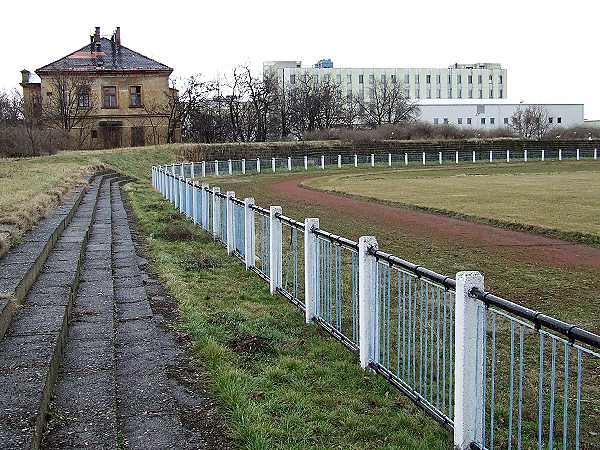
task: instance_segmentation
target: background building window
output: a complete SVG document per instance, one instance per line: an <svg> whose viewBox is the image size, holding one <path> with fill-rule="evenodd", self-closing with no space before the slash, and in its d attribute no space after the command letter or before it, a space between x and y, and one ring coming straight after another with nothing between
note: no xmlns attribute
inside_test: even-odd
<svg viewBox="0 0 600 450"><path fill-rule="evenodd" d="M481 118L480 121L481 125L485 125L486 123L486 118Z"/></svg>
<svg viewBox="0 0 600 450"><path fill-rule="evenodd" d="M431 83L431 75L427 74L429 75L426 75L426 83L429 84Z"/></svg>
<svg viewBox="0 0 600 450"><path fill-rule="evenodd" d="M470 125L472 124L472 120L471 118L467 118L467 124Z"/></svg>
<svg viewBox="0 0 600 450"><path fill-rule="evenodd" d="M295 84L296 82L296 76L295 74L291 74L290 77L290 84Z"/></svg>
<svg viewBox="0 0 600 450"><path fill-rule="evenodd" d="M449 122L448 118L444 118L443 120L444 124L448 124Z"/></svg>
<svg viewBox="0 0 600 450"><path fill-rule="evenodd" d="M441 75L438 74L436 77L437 81L437 84L441 84Z"/></svg>
<svg viewBox="0 0 600 450"><path fill-rule="evenodd" d="M493 125L495 124L495 118L493 117L491 118L490 119L490 124Z"/></svg>
<svg viewBox="0 0 600 450"><path fill-rule="evenodd" d="M78 107L83 108L89 108L90 106L90 89L86 87L83 87L79 92L78 103Z"/></svg>
<svg viewBox="0 0 600 450"><path fill-rule="evenodd" d="M478 75L478 84L482 84L482 75Z"/></svg>
<svg viewBox="0 0 600 450"><path fill-rule="evenodd" d="M396 84L397 81L396 76L397 75L393 74L391 76L391 80L392 84Z"/></svg>
<svg viewBox="0 0 600 450"><path fill-rule="evenodd" d="M419 74L416 74L415 77L415 83L418 84L420 83L420 78Z"/></svg>
<svg viewBox="0 0 600 450"><path fill-rule="evenodd" d="M347 81L348 83L352 83L352 74L347 74Z"/></svg>
<svg viewBox="0 0 600 450"><path fill-rule="evenodd" d="M494 98L493 92L493 89L490 89L489 92L489 98L493 98L492 99Z"/></svg>
<svg viewBox="0 0 600 450"><path fill-rule="evenodd" d="M468 75L468 84L472 84L473 79L472 75Z"/></svg>
<svg viewBox="0 0 600 450"><path fill-rule="evenodd" d="M462 126L463 120L462 118L458 118L457 121L457 122L460 126L461 124Z"/></svg>
<svg viewBox="0 0 600 450"><path fill-rule="evenodd" d="M557 123L560 124L562 123L562 118L560 117L557 118Z"/></svg>
<svg viewBox="0 0 600 450"><path fill-rule="evenodd" d="M553 122L553 117L549 117L548 120L548 121L551 125Z"/></svg>
<svg viewBox="0 0 600 450"><path fill-rule="evenodd" d="M504 124L507 125L509 124L509 119L510 118L506 117L504 119Z"/></svg>
<svg viewBox="0 0 600 450"><path fill-rule="evenodd" d="M409 74L405 74L404 79L404 81L407 85L410 81L410 76Z"/></svg>
<svg viewBox="0 0 600 450"><path fill-rule="evenodd" d="M130 86L129 90L130 92L130 107L136 108L137 107L141 107L142 105L142 87L140 86Z"/></svg>
<svg viewBox="0 0 600 450"><path fill-rule="evenodd" d="M434 125L438 125L439 124L439 120L438 118L434 118L433 121Z"/></svg>
<svg viewBox="0 0 600 450"><path fill-rule="evenodd" d="M103 108L117 108L117 91L115 86L107 86L103 88Z"/></svg>
<svg viewBox="0 0 600 450"><path fill-rule="evenodd" d="M363 84L364 82L364 76L365 75L361 74L359 76L359 84Z"/></svg>
<svg viewBox="0 0 600 450"><path fill-rule="evenodd" d="M503 91L501 88L499 91L499 98L503 98Z"/></svg>

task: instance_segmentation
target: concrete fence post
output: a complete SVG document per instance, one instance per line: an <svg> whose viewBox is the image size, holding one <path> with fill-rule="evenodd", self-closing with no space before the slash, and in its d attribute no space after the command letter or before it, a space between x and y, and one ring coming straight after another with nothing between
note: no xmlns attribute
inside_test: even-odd
<svg viewBox="0 0 600 450"><path fill-rule="evenodd" d="M405 152L404 157L405 166L408 166L408 153L406 153Z"/></svg>
<svg viewBox="0 0 600 450"><path fill-rule="evenodd" d="M493 152L491 149L489 152L489 162L493 162Z"/></svg>
<svg viewBox="0 0 600 450"><path fill-rule="evenodd" d="M217 160L215 160L215 176L219 176L219 161Z"/></svg>
<svg viewBox="0 0 600 450"><path fill-rule="evenodd" d="M580 159L580 150L578 147L576 150L576 160L579 161Z"/></svg>
<svg viewBox="0 0 600 450"><path fill-rule="evenodd" d="M255 267L255 219L253 207L255 203L254 198L246 198L244 199L245 237L245 262L247 270L251 268Z"/></svg>
<svg viewBox="0 0 600 450"><path fill-rule="evenodd" d="M272 172L275 173L276 171L276 160L273 156L272 158L271 163L272 168Z"/></svg>
<svg viewBox="0 0 600 450"><path fill-rule="evenodd" d="M227 212L226 217L226 242L227 252L230 256L233 252L235 247L234 240L234 229L233 216L234 204L232 199L235 197L235 192L231 191L227 191L226 196L226 208Z"/></svg>
<svg viewBox="0 0 600 450"><path fill-rule="evenodd" d="M305 320L308 325L317 315L316 294L317 260L317 255L318 241L317 237L312 230L319 228L319 218L305 218L304 248L304 256L305 272L304 276L305 298Z"/></svg>
<svg viewBox="0 0 600 450"><path fill-rule="evenodd" d="M354 154L354 166L355 168L358 167L358 155L356 154Z"/></svg>
<svg viewBox="0 0 600 450"><path fill-rule="evenodd" d="M321 169L324 169L325 167L325 160L324 155L321 155Z"/></svg>
<svg viewBox="0 0 600 450"><path fill-rule="evenodd" d="M232 175L233 173L232 161L230 158L228 161L228 171L229 175Z"/></svg>
<svg viewBox="0 0 600 450"><path fill-rule="evenodd" d="M278 216L278 215L282 213L282 208L279 206L271 206L270 209L270 290L271 294L275 294L282 285L282 223Z"/></svg>
<svg viewBox="0 0 600 450"><path fill-rule="evenodd" d="M455 163L458 164L459 162L459 152L457 151L455 151Z"/></svg>
<svg viewBox="0 0 600 450"><path fill-rule="evenodd" d="M374 154L371 154L371 167L374 167L375 163L375 158Z"/></svg>
<svg viewBox="0 0 600 450"><path fill-rule="evenodd" d="M544 161L545 161L545 151L543 148L541 151L541 160Z"/></svg>
<svg viewBox="0 0 600 450"><path fill-rule="evenodd" d="M375 358L376 338L379 333L375 328L376 324L376 299L377 277L377 262L375 257L368 252L371 250L378 250L378 244L374 236L361 236L359 240L358 262L359 266L359 341L360 366L364 369L368 368L370 361Z"/></svg>
<svg viewBox="0 0 600 450"><path fill-rule="evenodd" d="M308 169L308 157L306 156L304 156L304 168L306 172Z"/></svg>
<svg viewBox="0 0 600 450"><path fill-rule="evenodd" d="M388 153L388 166L391 167L392 165L392 154L390 153Z"/></svg>
<svg viewBox="0 0 600 450"><path fill-rule="evenodd" d="M458 272L456 276L455 311L455 371L454 434L454 444L456 449L469 449L472 442L481 442L482 435L481 422L481 417L479 412L482 395L483 365L483 333L484 313L479 310L480 306L479 301L469 296L470 291L474 288L484 289L484 276L479 272Z"/></svg>
<svg viewBox="0 0 600 450"><path fill-rule="evenodd" d="M476 160L476 152L474 149L472 152L472 162L474 162L475 164Z"/></svg>
<svg viewBox="0 0 600 450"><path fill-rule="evenodd" d="M201 168L202 173L202 177L206 177L206 163L204 160L202 163L202 170Z"/></svg>
<svg viewBox="0 0 600 450"><path fill-rule="evenodd" d="M242 174L246 175L246 160L244 157L241 161L241 166Z"/></svg>
<svg viewBox="0 0 600 450"><path fill-rule="evenodd" d="M338 162L338 168L341 168L342 166L342 158L340 154L338 154L338 159L337 164Z"/></svg>
<svg viewBox="0 0 600 450"><path fill-rule="evenodd" d="M292 158L290 157L286 158L288 159L288 171L292 171Z"/></svg>
<svg viewBox="0 0 600 450"><path fill-rule="evenodd" d="M203 229L208 231L209 227L209 207L210 195L209 186L206 182L201 185L201 194L202 198L201 203L202 208L201 213L201 220Z"/></svg>
<svg viewBox="0 0 600 450"><path fill-rule="evenodd" d="M221 224L220 202L221 198L216 194L220 193L220 187L213 187L212 192L212 222L213 230L212 228L213 239L217 239Z"/></svg>
<svg viewBox="0 0 600 450"><path fill-rule="evenodd" d="M562 149L559 148L558 153L559 157L559 161L562 161Z"/></svg>
<svg viewBox="0 0 600 450"><path fill-rule="evenodd" d="M191 164L191 178L195 178L195 165L193 161Z"/></svg>
<svg viewBox="0 0 600 450"><path fill-rule="evenodd" d="M439 155L439 163L441 166L442 162L442 153L440 150L438 157Z"/></svg>
<svg viewBox="0 0 600 450"><path fill-rule="evenodd" d="M526 149L524 149L524 162L528 162L528 150Z"/></svg>
<svg viewBox="0 0 600 450"><path fill-rule="evenodd" d="M260 158L257 158L257 163L256 161L257 169L257 173L260 173L261 171L261 163Z"/></svg>
<svg viewBox="0 0 600 450"><path fill-rule="evenodd" d="M597 160L598 158L598 150L596 147L594 150L594 160Z"/></svg>
<svg viewBox="0 0 600 450"><path fill-rule="evenodd" d="M510 162L510 150L507 149L506 152L506 161L507 163Z"/></svg>
<svg viewBox="0 0 600 450"><path fill-rule="evenodd" d="M426 163L426 156L425 152L422 152L422 164L425 165Z"/></svg>

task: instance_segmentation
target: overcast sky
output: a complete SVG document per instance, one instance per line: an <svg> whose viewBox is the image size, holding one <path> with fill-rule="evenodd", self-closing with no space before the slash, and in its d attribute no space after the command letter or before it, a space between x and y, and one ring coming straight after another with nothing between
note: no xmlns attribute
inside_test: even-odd
<svg viewBox="0 0 600 450"><path fill-rule="evenodd" d="M263 60L302 60L304 64L311 64L322 58L332 58L336 67L446 67L455 62L500 62L508 71L507 92L510 102L585 103L585 119L600 119L600 31L598 25L600 7L595 1L511 0L480 1L470 0L400 0L390 1L286 0L150 1L124 0L118 1L2 0L0 88L16 87L23 68L36 69L87 44L94 26L101 26L103 34L110 34L116 25L121 27L123 44L175 68L175 77L198 73L211 77L218 73L224 73L235 64L250 63L260 70Z"/></svg>

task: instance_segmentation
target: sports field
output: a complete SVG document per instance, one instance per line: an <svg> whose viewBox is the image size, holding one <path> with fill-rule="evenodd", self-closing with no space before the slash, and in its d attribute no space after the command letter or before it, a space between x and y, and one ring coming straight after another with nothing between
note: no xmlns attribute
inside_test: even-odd
<svg viewBox="0 0 600 450"><path fill-rule="evenodd" d="M593 162L553 162L549 163L505 164L494 166L463 166L459 168L439 168L366 173L360 176L350 173L318 177L305 181L304 185L318 189L417 207L425 210L482 219L486 221L525 226L574 234L578 233L600 236L600 223L598 212L600 193L600 164Z"/></svg>

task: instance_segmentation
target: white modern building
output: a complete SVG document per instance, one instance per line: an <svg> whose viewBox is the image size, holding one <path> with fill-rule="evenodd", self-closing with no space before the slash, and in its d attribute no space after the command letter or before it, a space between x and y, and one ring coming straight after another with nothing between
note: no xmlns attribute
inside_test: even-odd
<svg viewBox="0 0 600 450"><path fill-rule="evenodd" d="M548 123L557 127L568 127L582 125L584 121L584 104L516 104L500 102L469 102L459 103L455 102L451 103L420 101L419 105L420 111L420 120L435 124L449 124L461 127L490 130L497 128L507 127L510 123L511 116L519 109L523 110L532 105L541 106L547 114Z"/></svg>
<svg viewBox="0 0 600 450"><path fill-rule="evenodd" d="M280 83L284 88L289 89L308 78L314 81L323 80L335 82L340 86L344 95L351 93L368 99L370 88L376 83L400 83L405 96L412 100L432 99L507 99L507 71L496 63L455 64L447 68L347 68L325 67L318 63L315 67L302 67L301 61L268 61L263 63L263 73L275 73Z"/></svg>

